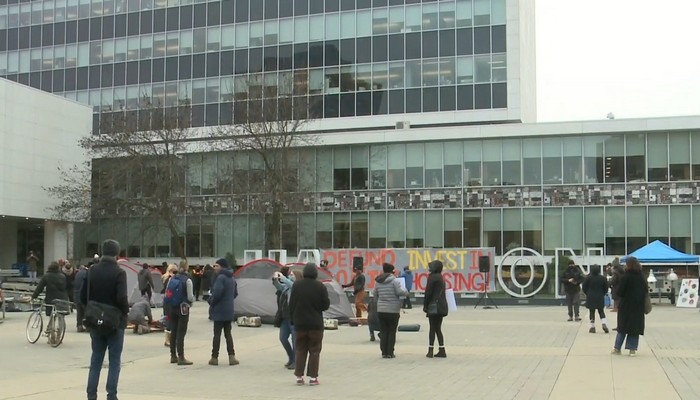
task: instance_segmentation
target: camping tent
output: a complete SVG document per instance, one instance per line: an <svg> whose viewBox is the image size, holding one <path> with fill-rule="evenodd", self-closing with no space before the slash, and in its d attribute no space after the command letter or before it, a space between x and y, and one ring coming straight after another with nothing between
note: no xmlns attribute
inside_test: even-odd
<svg viewBox="0 0 700 400"><path fill-rule="evenodd" d="M138 273L142 268L142 263L135 263L127 259L119 259L118 262L120 268L126 272L127 282L127 291L129 303L131 306L141 298L141 293L138 287ZM161 278L162 274L156 269L151 268L150 270L153 280L154 286L151 301L154 305L158 307L162 306L162 296L159 292L163 289L163 284Z"/></svg>
<svg viewBox="0 0 700 400"><path fill-rule="evenodd" d="M271 281L274 272L280 271L283 265L274 260L268 259L258 259L250 262L238 269L235 274L238 287L238 294L234 307L236 316L260 316L263 323L272 323L277 310L276 290ZM319 269L318 279L323 282L328 291L330 302L330 308L324 312L324 318L336 318L341 322L347 322L353 315L352 308L348 299L339 283L333 279L328 273ZM293 269L303 268L303 265L289 265Z"/></svg>
<svg viewBox="0 0 700 400"><path fill-rule="evenodd" d="M657 240L635 251L627 256L622 258L621 262L625 262L628 257L636 257L641 263L654 264L693 264L698 263L700 257L683 253L673 248L662 242Z"/></svg>

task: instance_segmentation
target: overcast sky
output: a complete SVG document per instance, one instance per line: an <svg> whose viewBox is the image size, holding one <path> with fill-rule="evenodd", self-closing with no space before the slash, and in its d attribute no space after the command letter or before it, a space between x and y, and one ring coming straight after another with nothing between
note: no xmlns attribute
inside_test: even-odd
<svg viewBox="0 0 700 400"><path fill-rule="evenodd" d="M687 115L700 115L700 0L536 0L538 122L604 119L610 111L617 119Z"/></svg>

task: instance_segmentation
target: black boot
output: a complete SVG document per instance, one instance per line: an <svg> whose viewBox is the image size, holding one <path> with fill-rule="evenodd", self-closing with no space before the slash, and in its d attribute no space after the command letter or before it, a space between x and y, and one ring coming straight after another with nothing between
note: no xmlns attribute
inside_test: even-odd
<svg viewBox="0 0 700 400"><path fill-rule="evenodd" d="M444 346L440 346L438 351L435 355L436 358L446 358L446 354Z"/></svg>
<svg viewBox="0 0 700 400"><path fill-rule="evenodd" d="M434 348L433 346L429 346L428 351L426 355L427 358L433 358L434 356L433 354Z"/></svg>

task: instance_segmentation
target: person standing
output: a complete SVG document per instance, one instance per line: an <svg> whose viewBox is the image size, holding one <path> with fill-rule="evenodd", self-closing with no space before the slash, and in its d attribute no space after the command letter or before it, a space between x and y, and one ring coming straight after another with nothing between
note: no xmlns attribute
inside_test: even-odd
<svg viewBox="0 0 700 400"><path fill-rule="evenodd" d="M152 291L155 286L153 280L149 264L145 263L142 265L142 269L138 273L138 283L141 296L146 296L150 303L152 296Z"/></svg>
<svg viewBox="0 0 700 400"><path fill-rule="evenodd" d="M580 301L580 285L583 280L583 276L579 267L575 265L574 260L569 260L567 269L565 271L560 280L564 285L564 289L566 296L566 302L568 309L568 321L580 321L579 313Z"/></svg>
<svg viewBox="0 0 700 400"><path fill-rule="evenodd" d="M90 330L92 350L87 386L87 400L97 399L97 391L103 362L106 350L109 354L109 366L106 387L108 400L117 400L117 390L121 366L121 357L124 340L124 331L126 327L129 308L127 294L127 288L126 273L118 266L116 258L121 248L117 241L109 239L102 243L102 256L97 264L93 265L81 286L80 299L84 307L90 300L116 307L121 311L120 325L115 331L107 335L101 333L96 330Z"/></svg>
<svg viewBox="0 0 700 400"><path fill-rule="evenodd" d="M635 356L638 349L640 335L644 335L645 327L645 298L648 294L648 288L647 283L642 273L641 266L638 260L634 257L627 257L624 273L619 280L617 293L620 299L617 317L617 334L612 354L620 354L623 342L625 342L625 349L629 350L629 356Z"/></svg>
<svg viewBox="0 0 700 400"><path fill-rule="evenodd" d="M171 264L166 266L165 271L161 278L163 284L162 287L161 294L165 297L167 287L171 278L177 275L178 268L176 264ZM166 324L165 329L165 338L164 347L170 347L171 341L171 332L170 313L171 307L163 300L163 314L165 317Z"/></svg>
<svg viewBox="0 0 700 400"><path fill-rule="evenodd" d="M88 270L85 265L80 265L77 272L75 276L74 285L74 296L76 311L76 320L77 332L85 332L86 330L83 324L85 308L83 304L80 300L80 295L83 283L86 278Z"/></svg>
<svg viewBox="0 0 700 400"><path fill-rule="evenodd" d="M440 260L435 260L430 263L429 268L430 273L426 285L423 308L429 321L429 345L426 357L431 358L435 357L442 358L446 358L446 354L442 329L442 324L443 320L448 314L448 307L445 292L446 285L442 276L443 264ZM439 349L437 353L433 355L434 345L436 335L438 340Z"/></svg>
<svg viewBox="0 0 700 400"><path fill-rule="evenodd" d="M329 308L330 302L327 289L323 283L317 280L318 272L314 263L307 263L303 269L303 279L296 281L292 287L289 302L291 321L294 326L296 335L295 348L295 373L297 385L304 385L304 368L309 378L309 385L314 386L319 384L318 375L324 329L323 312Z"/></svg>
<svg viewBox="0 0 700 400"><path fill-rule="evenodd" d="M595 312L597 311L601 319L602 324L602 328L605 333L609 333L609 330L607 326L607 321L604 309L605 307L605 295L608 290L608 284L607 280L600 272L600 266L594 264L591 268L591 274L587 277L585 279L582 285L583 292L586 296L586 308L589 309L590 321L589 333L596 333L595 324Z"/></svg>
<svg viewBox="0 0 700 400"><path fill-rule="evenodd" d="M409 295L405 297L404 302L403 300L402 308L407 309L412 309L412 305L410 295L413 285L413 275L408 266L405 266L403 271L400 275L401 278L404 278L405 282L406 289L409 293Z"/></svg>
<svg viewBox="0 0 700 400"><path fill-rule="evenodd" d="M213 322L213 337L211 358L208 365L218 365L218 360L221 338L221 333L223 329L227 349L229 365L238 365L239 363L235 356L234 344L231 331L234 318L234 301L238 294L236 282L228 262L225 258L221 258L214 264L213 269L217 274L212 288L211 295L208 299L209 306L209 314L210 318Z"/></svg>
<svg viewBox="0 0 700 400"><path fill-rule="evenodd" d="M200 290L202 294L203 300L207 301L210 295L210 291L216 274L210 264L206 264L203 269L201 285Z"/></svg>
<svg viewBox="0 0 700 400"><path fill-rule="evenodd" d="M366 295L365 288L366 279L361 268L354 268L354 272L355 274L352 280L349 284L342 285L342 288L353 287L353 291L355 302L356 318L362 318L362 312L367 310L364 300Z"/></svg>
<svg viewBox="0 0 700 400"><path fill-rule="evenodd" d="M51 262L45 274L41 278L32 295L33 300L37 298L45 289L46 291L44 303L50 305L54 304L54 300L63 300L68 301L69 299L66 283L66 278L57 262ZM47 316L51 316L52 308L47 306L45 311Z"/></svg>
<svg viewBox="0 0 700 400"><path fill-rule="evenodd" d="M73 266L72 266L68 260L62 260L62 266L60 261L59 263L62 272L66 278L66 288L68 295L69 300L72 304L75 301L74 296L74 290L75 270Z"/></svg>
<svg viewBox="0 0 700 400"><path fill-rule="evenodd" d="M394 265L387 263L383 263L383 273L375 278L376 285L373 294L377 299L377 309L380 327L380 347L382 354L382 358L395 358L394 350L402 300L401 297L409 295L407 291L403 289L394 274Z"/></svg>
<svg viewBox="0 0 700 400"><path fill-rule="evenodd" d="M200 265L196 265L192 275L194 295L195 297L195 301L199 301L199 297L200 297L203 274L202 266Z"/></svg>
<svg viewBox="0 0 700 400"><path fill-rule="evenodd" d="M164 300L164 304L168 304L169 308L169 316L171 336L170 339L170 363L176 363L179 365L192 365L193 363L185 358L184 349L184 341L188 326L189 318L189 310L194 301L193 288L192 280L188 276L188 267L187 262L183 260L180 264L178 274L169 279Z"/></svg>
<svg viewBox="0 0 700 400"><path fill-rule="evenodd" d="M624 271L621 265L617 264L612 264L612 277L610 283L611 291L611 295L613 302L613 312L617 312L619 306L620 298L618 294L618 286L620 282L621 277L624 275Z"/></svg>
<svg viewBox="0 0 700 400"><path fill-rule="evenodd" d="M294 332L294 328L291 321L289 306L289 299L294 281L289 278L289 267L284 265L281 270L273 275L272 282L276 289L276 296L278 309L275 318L275 326L279 328L279 339L288 357L288 361L284 365L287 369L291 369L295 368L295 355L294 344L296 336ZM300 273L298 270L293 272ZM302 275L299 279L303 279Z"/></svg>
<svg viewBox="0 0 700 400"><path fill-rule="evenodd" d="M30 251L26 261L28 268L28 272L30 280L30 285L37 285L37 272L39 259L32 250Z"/></svg>

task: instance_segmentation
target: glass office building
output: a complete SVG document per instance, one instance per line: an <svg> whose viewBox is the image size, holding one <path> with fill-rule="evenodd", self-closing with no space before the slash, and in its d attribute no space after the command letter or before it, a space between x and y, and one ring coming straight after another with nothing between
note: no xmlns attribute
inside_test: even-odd
<svg viewBox="0 0 700 400"><path fill-rule="evenodd" d="M502 0L227 0L213 1L191 0L0 0L0 76L94 106L94 128L98 130L100 113L123 108L137 111L140 99L146 96L170 108L185 98L192 104L192 126L213 126L235 122L236 108L255 93L268 98L283 94L306 97L323 120L348 117L451 112L453 121L520 120L518 79L508 82L508 67L519 68L517 58L507 63L507 36L519 37L515 23L509 32L507 21L521 21L518 2ZM510 110L505 113L457 113L463 110ZM421 123L439 123L441 116ZM513 40L512 48L519 48L519 40ZM509 107L509 99L514 99L515 107Z"/></svg>

